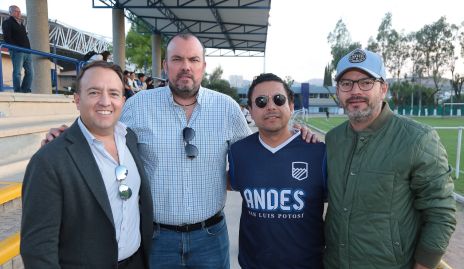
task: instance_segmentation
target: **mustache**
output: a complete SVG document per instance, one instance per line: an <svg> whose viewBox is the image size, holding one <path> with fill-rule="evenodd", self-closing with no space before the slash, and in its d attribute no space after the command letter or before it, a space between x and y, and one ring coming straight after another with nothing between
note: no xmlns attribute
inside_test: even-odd
<svg viewBox="0 0 464 269"><path fill-rule="evenodd" d="M179 73L178 73L176 77L179 78L185 76L190 77L188 78L193 78L193 76L188 72L183 71Z"/></svg>
<svg viewBox="0 0 464 269"><path fill-rule="evenodd" d="M363 101L368 102L369 100L369 98L361 96L354 96L349 98L345 101L348 102L359 101Z"/></svg>

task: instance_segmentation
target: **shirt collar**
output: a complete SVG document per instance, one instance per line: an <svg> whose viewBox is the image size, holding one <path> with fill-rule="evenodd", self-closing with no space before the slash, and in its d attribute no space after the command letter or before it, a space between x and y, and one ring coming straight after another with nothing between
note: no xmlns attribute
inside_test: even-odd
<svg viewBox="0 0 464 269"><path fill-rule="evenodd" d="M268 145L264 142L259 134L258 135L259 140L262 145L268 150L274 154L275 153L287 145L291 142L296 138L300 136L301 134L300 130L296 129L291 129L291 131L293 134L291 137L284 141L279 145L275 147L272 147Z"/></svg>
<svg viewBox="0 0 464 269"><path fill-rule="evenodd" d="M94 142L99 141L87 128L82 121L80 117L78 119L78 124L84 136L89 144L92 145ZM120 136L125 137L127 133L127 126L123 123L119 121L118 121L115 126L114 131L115 136Z"/></svg>

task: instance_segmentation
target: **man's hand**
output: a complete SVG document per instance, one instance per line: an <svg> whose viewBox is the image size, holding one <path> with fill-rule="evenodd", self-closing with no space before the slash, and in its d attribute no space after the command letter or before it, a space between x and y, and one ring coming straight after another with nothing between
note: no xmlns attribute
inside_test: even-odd
<svg viewBox="0 0 464 269"><path fill-rule="evenodd" d="M63 133L68 127L68 126L64 124L57 128L51 128L47 134L46 133L45 140L44 138L41 142L41 147L50 142L57 137Z"/></svg>
<svg viewBox="0 0 464 269"><path fill-rule="evenodd" d="M312 133L309 127L295 123L293 126L293 128L300 130L303 141L304 140L308 143L316 143L320 142L320 140L318 136L314 133Z"/></svg>

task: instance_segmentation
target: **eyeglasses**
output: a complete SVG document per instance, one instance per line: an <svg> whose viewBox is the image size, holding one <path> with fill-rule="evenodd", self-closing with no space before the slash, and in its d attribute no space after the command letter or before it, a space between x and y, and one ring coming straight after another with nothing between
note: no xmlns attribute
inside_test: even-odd
<svg viewBox="0 0 464 269"><path fill-rule="evenodd" d="M338 81L337 85L339 90L343 92L348 92L352 90L355 83L357 83L360 90L364 91L368 91L372 89L376 81L377 82L383 82L383 80L382 79L368 78L364 78L362 79L356 80L342 79Z"/></svg>
<svg viewBox="0 0 464 269"><path fill-rule="evenodd" d="M130 187L124 183L122 182L127 178L128 170L124 165L120 165L115 168L116 179L119 184L118 193L119 191L119 196L122 200L126 200L130 198L132 195L132 191Z"/></svg>
<svg viewBox="0 0 464 269"><path fill-rule="evenodd" d="M190 144L189 142L193 140L195 136L195 130L189 127L185 127L183 130L183 139L186 144L185 145L185 151L188 158L192 159L196 157L199 153L198 148L194 145Z"/></svg>
<svg viewBox="0 0 464 269"><path fill-rule="evenodd" d="M255 103L257 107L261 108L265 108L267 105L269 101L269 96L266 96L262 95L264 96L259 96L255 99ZM272 99L275 105L280 106L284 105L286 101L286 97L284 95L280 94L277 94L273 96Z"/></svg>

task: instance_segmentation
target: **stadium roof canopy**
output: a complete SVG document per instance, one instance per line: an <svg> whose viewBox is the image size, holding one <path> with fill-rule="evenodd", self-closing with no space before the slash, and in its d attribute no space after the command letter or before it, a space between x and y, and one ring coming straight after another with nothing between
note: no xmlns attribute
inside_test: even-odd
<svg viewBox="0 0 464 269"><path fill-rule="evenodd" d="M271 0L93 0L93 8L106 8L111 7L124 8L129 19L141 19L149 25L154 33L160 34L164 37L169 38L180 32L189 32L197 36L207 49L207 56L253 56L264 57L268 27L268 22Z"/></svg>

